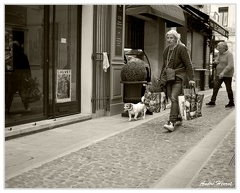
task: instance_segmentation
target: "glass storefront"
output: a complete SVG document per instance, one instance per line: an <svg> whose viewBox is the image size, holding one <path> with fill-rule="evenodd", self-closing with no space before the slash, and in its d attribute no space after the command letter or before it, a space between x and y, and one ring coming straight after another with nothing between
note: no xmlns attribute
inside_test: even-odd
<svg viewBox="0 0 240 193"><path fill-rule="evenodd" d="M78 53L80 53L79 46L78 31L78 6L58 5L60 6L28 5L5 5L5 126L14 125L29 122L34 120L43 119L66 115L80 112L79 99L79 81L78 77L79 73L80 65ZM32 101L29 98L29 85L30 79L35 81L41 95L40 99Z"/></svg>
<svg viewBox="0 0 240 193"><path fill-rule="evenodd" d="M48 74L50 82L49 83L49 103L50 109L54 109L54 111L49 112L52 116L64 114L67 112L69 113L74 112L77 110L77 79L77 74L78 70L77 65L78 58L77 49L78 43L77 35L78 27L77 23L78 15L77 6L61 5L56 6L50 6L50 14L49 37L49 42L50 46L49 53L49 69ZM56 101L53 104L52 101Z"/></svg>
<svg viewBox="0 0 240 193"><path fill-rule="evenodd" d="M27 83L26 83L29 77L35 78L39 84L39 89L42 94L43 92L43 52L44 46L43 42L44 28L44 6L20 6L10 5L5 7L5 114L6 112L5 123L9 124L34 118L39 118L43 116L43 97L36 102L30 103L25 99L25 90Z"/></svg>

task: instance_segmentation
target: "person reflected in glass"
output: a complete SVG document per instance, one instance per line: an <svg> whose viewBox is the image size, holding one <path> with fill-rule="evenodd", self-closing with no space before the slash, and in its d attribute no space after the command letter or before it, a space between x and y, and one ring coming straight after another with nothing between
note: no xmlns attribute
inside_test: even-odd
<svg viewBox="0 0 240 193"><path fill-rule="evenodd" d="M10 110L11 105L13 101L14 94L17 93L20 95L23 104L25 109L25 111L31 111L29 104L24 95L24 94L26 87L27 80L31 77L31 71L29 61L27 55L23 53L22 49L20 45L17 41L14 41L9 45L11 49L11 54L13 65L13 70L9 76L8 81L7 81L5 86L7 87L5 95L5 110L6 114L8 114Z"/></svg>

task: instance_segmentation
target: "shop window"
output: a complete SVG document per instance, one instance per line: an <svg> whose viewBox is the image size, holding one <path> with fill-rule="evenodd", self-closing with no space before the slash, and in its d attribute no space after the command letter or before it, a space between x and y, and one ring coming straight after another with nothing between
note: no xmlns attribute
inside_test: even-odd
<svg viewBox="0 0 240 193"><path fill-rule="evenodd" d="M223 27L227 27L228 25L228 7L220 7L219 10L219 16L220 14L219 18L219 22Z"/></svg>
<svg viewBox="0 0 240 193"><path fill-rule="evenodd" d="M126 20L125 35L125 48L132 48L139 49L143 49L144 43L144 21L140 19L130 16L126 16Z"/></svg>
<svg viewBox="0 0 240 193"><path fill-rule="evenodd" d="M77 90L78 78L78 47L77 49L78 41L78 6L74 5L56 5L50 6L50 15L49 46L49 78L49 116L53 116L65 115L79 112L78 105L78 94Z"/></svg>
<svg viewBox="0 0 240 193"><path fill-rule="evenodd" d="M44 116L43 100L44 96L43 87L43 68L44 48L43 50L44 42L44 6L40 5L6 5L5 8L5 122L6 126L22 123L41 118ZM33 87L32 80L34 80L34 85L37 85L42 97L37 100L30 99L29 97L32 92Z"/></svg>

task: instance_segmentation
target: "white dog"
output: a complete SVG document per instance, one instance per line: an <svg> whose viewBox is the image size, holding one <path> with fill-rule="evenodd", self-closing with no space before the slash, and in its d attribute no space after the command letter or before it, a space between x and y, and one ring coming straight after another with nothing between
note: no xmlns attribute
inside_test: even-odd
<svg viewBox="0 0 240 193"><path fill-rule="evenodd" d="M141 112L143 116L143 119L145 119L145 116L147 109L145 105L146 104L144 104L140 102L136 104L130 103L125 103L124 106L124 111L128 111L129 117L129 121L131 121L132 114L133 116L134 114L134 118L136 121L138 116Z"/></svg>

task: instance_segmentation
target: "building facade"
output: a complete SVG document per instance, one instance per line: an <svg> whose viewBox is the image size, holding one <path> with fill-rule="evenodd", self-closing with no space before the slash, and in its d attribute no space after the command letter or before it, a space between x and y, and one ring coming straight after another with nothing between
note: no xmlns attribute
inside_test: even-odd
<svg viewBox="0 0 240 193"><path fill-rule="evenodd" d="M152 78L158 78L163 64L162 57L166 44L165 35L168 30L175 29L181 34L182 42L188 47L196 73L197 83L200 89L205 89L208 84L207 75L205 71L208 67L209 57L205 57L210 49L209 43L213 31L199 13L195 14L177 5L62 5L5 5L5 107L10 106L5 113L5 126L18 125L34 121L49 119L76 114L87 114L93 117L108 116L119 114L123 111L123 87L120 76L122 67L124 63L124 48L131 48L144 50L151 64ZM30 110L24 108L21 85L15 75L17 70L15 62L11 60L12 51L11 46L12 42L17 42L28 59L31 71L31 76L37 80L41 94L41 99L29 104Z"/></svg>
<svg viewBox="0 0 240 193"><path fill-rule="evenodd" d="M48 119L76 114L88 114L93 115L93 117L116 114L122 110L122 89L119 76L123 61L125 11L124 6L118 5L101 5L97 6L93 5L5 5L5 126L17 125L33 121ZM31 71L31 77L36 80L39 89L41 93L41 100L27 104L31 108L26 108L25 92L24 88L29 79L23 76L26 70L25 67L20 67L12 48L13 42L19 45L21 49L28 59ZM103 68L103 52L105 52L111 66L104 71Z"/></svg>
<svg viewBox="0 0 240 193"><path fill-rule="evenodd" d="M214 34L214 39L215 43L214 44L214 48L216 48L216 44L221 41L226 41L228 45L230 52L232 52L235 60L236 62L236 40L235 36L236 30L236 5L234 4L219 4L217 5L206 5L204 10L203 10L206 14L210 15L211 18L225 28L229 33L228 38L227 38L216 32ZM212 58L214 58L214 52L212 55Z"/></svg>

